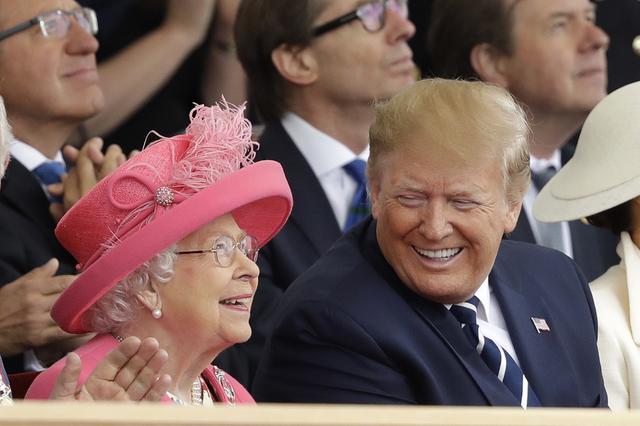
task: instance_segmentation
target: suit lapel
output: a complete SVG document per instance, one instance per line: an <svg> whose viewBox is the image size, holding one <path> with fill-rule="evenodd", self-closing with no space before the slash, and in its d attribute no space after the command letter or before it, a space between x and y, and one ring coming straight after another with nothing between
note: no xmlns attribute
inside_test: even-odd
<svg viewBox="0 0 640 426"><path fill-rule="evenodd" d="M544 299L536 290L535 277L523 277L521 273L517 273L518 266L512 262L504 261L499 254L489 278L489 283L497 298L522 369L544 407L554 401L568 400L574 391L577 382L571 380L573 367L565 348L561 340L559 330L554 330L556 323ZM544 319L552 330L538 333L531 318Z"/></svg>
<svg viewBox="0 0 640 426"><path fill-rule="evenodd" d="M292 213L287 225L297 227L309 240L318 252L319 255L325 252L342 234L330 204L319 181L303 156L279 122L273 122L267 125L261 139L261 146L257 156L261 159L268 159L275 160L281 163L292 191L294 203Z"/></svg>
<svg viewBox="0 0 640 426"><path fill-rule="evenodd" d="M42 232L47 235L53 235L52 230L56 227L49 210L49 202L37 179L18 161L14 159L10 162L0 188L2 196L6 201L10 205L41 228Z"/></svg>
<svg viewBox="0 0 640 426"><path fill-rule="evenodd" d="M412 307L425 322L440 338L466 370L487 400L490 406L518 406L519 402L504 384L499 381L497 377L489 368L463 334L460 324L448 311L443 305L426 301L413 295L408 301Z"/></svg>

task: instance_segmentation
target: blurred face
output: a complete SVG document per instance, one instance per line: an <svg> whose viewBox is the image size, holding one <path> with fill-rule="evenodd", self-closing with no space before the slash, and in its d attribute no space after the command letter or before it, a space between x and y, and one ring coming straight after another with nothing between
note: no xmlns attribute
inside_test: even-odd
<svg viewBox="0 0 640 426"><path fill-rule="evenodd" d="M385 172L371 182L372 212L377 221L377 240L385 257L400 278L411 290L429 300L442 303L453 303L465 300L475 293L492 268L503 233L513 231L521 204L507 204L502 180L500 162L495 158L475 158L471 161L457 160L441 150L433 149L425 139L417 138L402 145L398 152L387 154L379 165Z"/></svg>
<svg viewBox="0 0 640 426"><path fill-rule="evenodd" d="M72 25L66 36L62 38L43 36L38 25L32 27L0 42L0 93L3 97L13 126L16 130L20 128L22 123L32 125L39 122L48 123L55 120L78 122L95 114L103 107L103 95L98 83L95 54L99 44L93 36L83 29L72 18ZM69 10L79 7L73 0L25 0L19 1L0 0L0 29L5 30L43 13L57 9Z"/></svg>
<svg viewBox="0 0 640 426"><path fill-rule="evenodd" d="M259 270L256 264L246 256L236 247L232 263L227 267L217 266L214 253L179 255L174 266L175 274L173 278L168 284L159 286L162 304L163 318L176 336L182 336L191 342L202 342L211 347L222 349L232 344L246 341L251 335L249 321L251 304L257 287ZM222 235L230 236L236 241L240 241L247 234L239 228L231 215L227 214L211 222L182 240L177 244L177 251L207 249L214 247L214 242Z"/></svg>
<svg viewBox="0 0 640 426"><path fill-rule="evenodd" d="M414 75L415 66L412 60L412 53L406 41L415 34L415 28L411 22L395 10L386 9L385 24L380 31L372 33L366 31L360 21L356 20L315 38L308 48L318 64L318 80L319 96L325 97L338 104L353 102L369 104L374 99L391 97L406 86L414 82ZM366 2L359 0L329 0L324 10L316 20L315 25L321 25L338 17L353 11Z"/></svg>
<svg viewBox="0 0 640 426"><path fill-rule="evenodd" d="M595 6L588 0L516 0L513 11L513 32L514 52L511 56L504 58L503 70L506 75L508 89L531 109L535 116L546 114L566 113L584 116L606 95L607 78L605 53L609 42L608 36L595 24Z"/></svg>

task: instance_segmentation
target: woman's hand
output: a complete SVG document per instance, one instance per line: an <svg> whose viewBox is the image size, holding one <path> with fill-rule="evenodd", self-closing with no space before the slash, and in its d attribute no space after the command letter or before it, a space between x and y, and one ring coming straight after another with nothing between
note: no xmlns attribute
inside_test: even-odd
<svg viewBox="0 0 640 426"><path fill-rule="evenodd" d="M171 381L170 376L166 374L158 375L160 370L167 363L168 355L166 351L160 348L157 340L153 338L146 338L142 341L136 337L128 337L106 356L96 367L83 385L78 388L78 382L81 370L81 361L79 356L72 352L67 355L66 363L59 376L50 395L50 399L74 401L159 401L169 388Z"/></svg>

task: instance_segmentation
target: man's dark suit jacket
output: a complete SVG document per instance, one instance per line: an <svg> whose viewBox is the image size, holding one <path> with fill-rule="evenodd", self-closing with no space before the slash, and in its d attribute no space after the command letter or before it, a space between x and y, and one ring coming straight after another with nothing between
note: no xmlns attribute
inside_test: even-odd
<svg viewBox="0 0 640 426"><path fill-rule="evenodd" d="M337 242L331 250L293 283L283 298L274 331L268 342L254 382L252 393L257 401L340 403L363 403L518 406L518 401L488 368L463 334L459 323L442 304L431 302L412 292L401 282L380 252L375 236L376 221L367 220ZM488 280L498 300L522 368L543 406L603 407L607 405L596 344L597 322L593 302L586 282L572 260L558 252L526 243L503 241ZM530 318L544 318L551 330L538 333Z"/></svg>
<svg viewBox="0 0 640 426"><path fill-rule="evenodd" d="M252 337L248 343L233 346L216 358L216 364L228 372L244 385L249 388L262 353L262 349L276 313L276 309L283 293L294 280L314 263L342 234L334 213L321 185L313 171L279 121L267 124L260 140L260 148L257 154L256 161L267 159L278 161L282 165L293 195L293 208L290 218L278 235L261 249L258 264L260 268L259 285L253 303L251 316Z"/></svg>
<svg viewBox="0 0 640 426"><path fill-rule="evenodd" d="M8 283L27 273L34 268L43 264L51 258L56 257L60 262L59 274L75 274L75 260L60 244L55 237L54 232L55 224L49 211L49 202L37 179L17 160L11 159L0 187L0 236L2 243L0 247L0 286ZM10 357L3 357L8 374L24 370L22 355Z"/></svg>
<svg viewBox="0 0 640 426"><path fill-rule="evenodd" d="M573 252L573 259L578 265L589 283L603 274L611 267L618 264L620 259L615 251L620 238L608 230L585 224L578 220L569 221ZM536 243L527 215L522 210L515 229L507 238L512 240ZM562 164L566 164L572 156L575 148L568 145L561 150Z"/></svg>

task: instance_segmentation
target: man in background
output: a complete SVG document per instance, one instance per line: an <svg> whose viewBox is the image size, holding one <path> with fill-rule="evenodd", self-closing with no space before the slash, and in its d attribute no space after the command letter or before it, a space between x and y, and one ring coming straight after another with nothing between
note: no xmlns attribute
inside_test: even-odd
<svg viewBox="0 0 640 426"><path fill-rule="evenodd" d="M576 221L553 224L547 224L536 221L531 212L532 204L539 190L573 154L573 146L567 143L584 121L591 110L606 94L607 82L606 52L609 42L608 36L595 24L596 6L588 0L435 0L432 8L428 40L431 67L437 76L449 78L479 79L508 89L524 107L530 119L532 132L531 147L532 184L524 199L524 208L516 227L509 238L536 243L562 251L576 261L588 280L595 279L618 261L615 249L617 244L616 237L606 231Z"/></svg>
<svg viewBox="0 0 640 426"><path fill-rule="evenodd" d="M99 84L95 61L97 24L93 10L80 8L73 0L20 1L0 0L0 94L4 99L8 120L13 129L14 138L9 142L13 160L9 163L0 190L0 316L0 351L9 372L37 369L58 359L78 344L71 336L61 331L50 317L49 310L60 292L69 285L75 272L75 261L59 244L53 233L57 218L102 177L125 159L117 146L110 147L104 155L101 151L102 141L95 139L87 142L80 151L70 147L65 148L66 157L75 167L67 173L61 150L69 135L80 122L97 113L103 105L103 95Z"/></svg>
<svg viewBox="0 0 640 426"><path fill-rule="evenodd" d="M308 268L348 229L368 214L364 172L365 161L368 157L368 129L373 118L372 101L390 97L414 81L415 67L407 41L414 35L415 28L409 20L406 0L373 1L343 0L246 0L241 2L236 21L236 44L239 57L248 79L250 96L262 119L266 122L257 159L272 159L282 164L293 193L294 207L289 221L276 237L262 249L258 263L261 270L260 283L252 309L251 323L253 335L247 344L237 345L216 360L248 387L261 356L263 344L272 324L278 302L289 285Z"/></svg>

